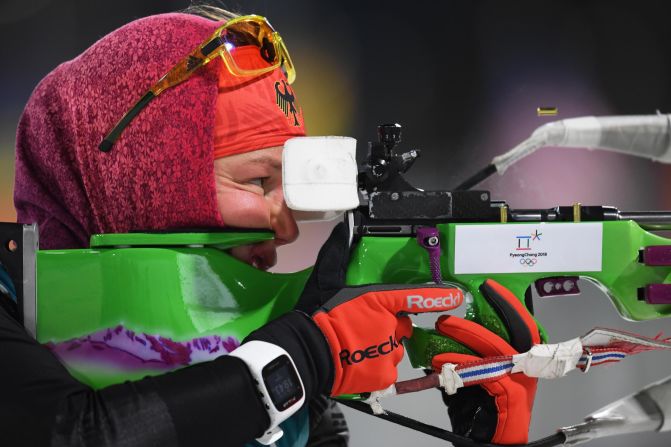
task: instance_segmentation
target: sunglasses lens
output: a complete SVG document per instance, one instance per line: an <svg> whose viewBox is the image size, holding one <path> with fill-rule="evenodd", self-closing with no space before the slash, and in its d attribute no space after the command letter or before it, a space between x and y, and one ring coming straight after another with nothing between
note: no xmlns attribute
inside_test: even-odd
<svg viewBox="0 0 671 447"><path fill-rule="evenodd" d="M265 22L251 21L241 21L226 29L222 35L226 49L231 61L240 72L242 74L266 71L273 69L279 66L281 62L276 46L274 30Z"/></svg>
<svg viewBox="0 0 671 447"><path fill-rule="evenodd" d="M290 85L294 82L296 74L294 66L288 51L282 39L279 37L278 47L279 45L281 55L280 56L282 69Z"/></svg>

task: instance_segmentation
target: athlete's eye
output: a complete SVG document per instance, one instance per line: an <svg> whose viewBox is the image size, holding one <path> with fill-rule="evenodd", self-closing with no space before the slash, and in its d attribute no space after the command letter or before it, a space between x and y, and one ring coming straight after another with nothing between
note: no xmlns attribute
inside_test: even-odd
<svg viewBox="0 0 671 447"><path fill-rule="evenodd" d="M259 187L263 188L264 178L255 178L257 179L252 179L246 182L249 184L255 185Z"/></svg>

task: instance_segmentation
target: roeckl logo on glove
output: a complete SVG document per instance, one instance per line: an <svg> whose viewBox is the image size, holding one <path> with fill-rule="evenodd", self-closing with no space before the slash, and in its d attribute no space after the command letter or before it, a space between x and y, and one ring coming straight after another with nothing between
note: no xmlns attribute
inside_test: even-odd
<svg viewBox="0 0 671 447"><path fill-rule="evenodd" d="M460 306L463 301L463 293L457 289L456 295L452 293L443 297L424 297L420 295L407 295L407 305L408 309L416 308L417 309L450 308L455 308Z"/></svg>
<svg viewBox="0 0 671 447"><path fill-rule="evenodd" d="M388 340L378 345L372 345L362 350L357 350L350 353L350 351L346 349L340 350L339 357L341 362L341 366L355 364L359 363L368 358L374 358L389 354L399 347L399 342L394 337L390 335Z"/></svg>

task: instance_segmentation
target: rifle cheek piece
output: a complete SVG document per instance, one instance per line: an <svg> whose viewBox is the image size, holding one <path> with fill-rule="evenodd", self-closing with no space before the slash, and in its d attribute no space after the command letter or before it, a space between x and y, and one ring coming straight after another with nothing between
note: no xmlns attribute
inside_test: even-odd
<svg viewBox="0 0 671 447"><path fill-rule="evenodd" d="M298 220L331 220L347 210L353 209L359 206L357 187L356 140L349 137L326 136L328 137L298 137L287 140L283 153L283 188L285 200L289 208L293 210Z"/></svg>

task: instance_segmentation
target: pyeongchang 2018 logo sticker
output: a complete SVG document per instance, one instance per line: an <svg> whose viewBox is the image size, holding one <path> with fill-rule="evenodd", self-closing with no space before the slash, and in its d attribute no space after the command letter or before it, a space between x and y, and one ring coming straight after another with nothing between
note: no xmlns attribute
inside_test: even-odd
<svg viewBox="0 0 671 447"><path fill-rule="evenodd" d="M538 264L541 259L547 257L548 253L543 250L543 233L541 233L536 229L531 235L517 235L515 238L515 248L509 254L511 259L523 266L532 268Z"/></svg>

